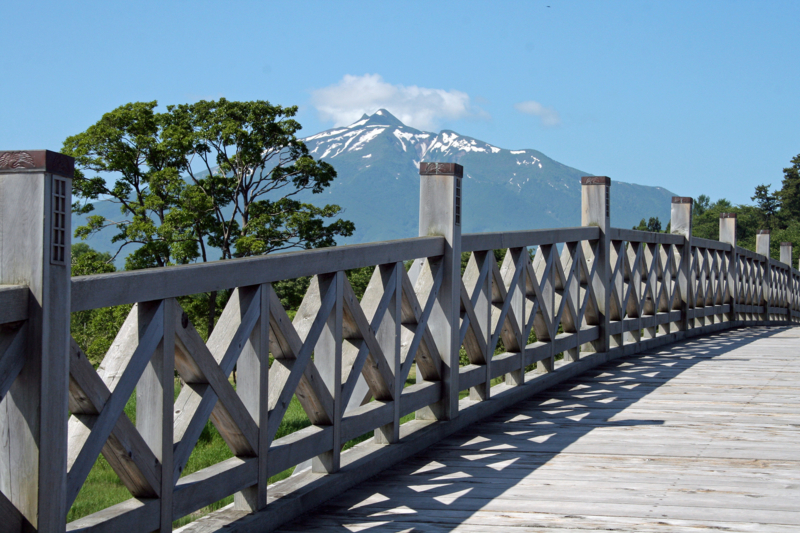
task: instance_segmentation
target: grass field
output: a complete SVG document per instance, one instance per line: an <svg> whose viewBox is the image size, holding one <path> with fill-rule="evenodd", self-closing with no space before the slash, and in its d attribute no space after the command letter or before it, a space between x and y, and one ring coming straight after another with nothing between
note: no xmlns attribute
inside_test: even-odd
<svg viewBox="0 0 800 533"><path fill-rule="evenodd" d="M130 494L106 460L101 455L90 472L67 517L68 522L96 512L131 498ZM210 420L206 425L182 475L187 475L232 457L232 453ZM297 398L293 398L276 435L278 438L311 425ZM212 511L225 506L233 501L233 496L228 497L174 522L173 527L180 527ZM134 393L125 408L125 413L135 424L136 406ZM290 468L270 478L268 483L274 483L290 476L294 468ZM370 438L371 433L347 442L342 449L347 449ZM411 373L405 385L413 384L416 377ZM402 418L401 423L414 418L413 413ZM176 382L175 398L180 391L180 384Z"/></svg>

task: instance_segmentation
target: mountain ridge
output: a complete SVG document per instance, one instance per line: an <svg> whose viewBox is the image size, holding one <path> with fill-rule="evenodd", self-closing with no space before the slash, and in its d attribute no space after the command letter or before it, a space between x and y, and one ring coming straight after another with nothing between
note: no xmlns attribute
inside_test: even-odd
<svg viewBox="0 0 800 533"><path fill-rule="evenodd" d="M332 163L339 176L330 189L318 197L320 202L338 204L345 209L344 217L356 222L356 234L345 242L369 242L417 235L419 192L418 168L421 161L456 162L464 166L463 203L464 232L498 231L570 226L580 225L580 177L591 174L563 164L534 149L508 150L451 130L443 130L438 133L419 130L404 124L384 108L347 126L332 128L303 139L313 157ZM666 189L613 181L611 189L612 225L631 228L643 218L657 216L664 221L669 219L671 192ZM316 202L314 195L305 195L304 201ZM383 190L375 190L374 183L380 183ZM618 212L613 211L615 206L626 206Z"/></svg>
<svg viewBox="0 0 800 533"><path fill-rule="evenodd" d="M317 205L339 204L344 210L340 217L355 222L356 232L352 237L339 239L341 245L413 237L418 234L419 184L419 163L424 160L430 162L456 162L464 166L462 224L463 233L555 228L580 225L580 177L591 174L563 164L534 149L508 150L451 130L428 132L405 125L387 110L382 109L347 126L331 128L303 139L312 157L331 163L339 175L322 194L301 193L294 198ZM652 187L611 180L611 224L617 227L633 227L642 219L657 216L666 224L670 215L671 192L661 187ZM87 244L101 251L117 252L110 241L114 231L110 227L87 240ZM94 213L115 219L120 216L117 204L96 202ZM73 227L84 224L84 217L73 216ZM122 266L125 258L118 258L117 265Z"/></svg>

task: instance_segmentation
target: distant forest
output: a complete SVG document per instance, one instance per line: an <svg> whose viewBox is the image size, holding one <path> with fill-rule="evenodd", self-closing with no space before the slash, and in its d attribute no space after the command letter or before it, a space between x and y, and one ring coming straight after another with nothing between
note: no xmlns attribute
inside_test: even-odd
<svg viewBox="0 0 800 533"><path fill-rule="evenodd" d="M719 216L723 213L737 213L737 245L755 251L755 238L757 230L766 229L770 230L770 254L773 259L780 259L780 242L791 242L793 246L792 266L797 269L800 256L800 153L791 160L791 165L783 170L784 175L780 189L772 190L772 184L763 184L756 186L752 197L753 205L734 205L724 197L712 202L710 197L703 194L694 200L693 209L693 236L715 240L719 239ZM670 232L669 223L664 228L658 217L652 217L648 220L642 219L639 225L632 229L647 231Z"/></svg>

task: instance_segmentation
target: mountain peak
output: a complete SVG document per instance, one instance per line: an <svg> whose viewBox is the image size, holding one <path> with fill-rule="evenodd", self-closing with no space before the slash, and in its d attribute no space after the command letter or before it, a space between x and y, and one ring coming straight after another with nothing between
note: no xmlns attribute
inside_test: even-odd
<svg viewBox="0 0 800 533"><path fill-rule="evenodd" d="M352 127L356 125L361 126L377 126L379 125L391 127L407 127L397 118L388 111L388 110L381 108L371 115L365 114L355 123L347 127Z"/></svg>

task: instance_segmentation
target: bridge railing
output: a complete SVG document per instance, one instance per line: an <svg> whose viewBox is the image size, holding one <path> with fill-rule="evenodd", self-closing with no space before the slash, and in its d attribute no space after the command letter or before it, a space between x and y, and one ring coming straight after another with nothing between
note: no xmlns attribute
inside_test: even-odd
<svg viewBox="0 0 800 533"><path fill-rule="evenodd" d="M69 278L69 219L64 200L70 198L71 161L50 152L31 156L32 165L0 169L0 511L10 531L171 531L173 521L233 495L233 505L186 527L203 532L226 524L270 530L337 493L481 418L607 360L710 331L743 325L800 323L800 273L790 265L735 246L735 217L723 215L719 242L691 237L691 198L673 198L671 234L610 228L609 178L591 176L582 180L582 227L461 235L461 167L453 164L421 163L420 237L193 265ZM69 333L70 313L124 305L132 308L97 369ZM68 523L66 517L101 454L132 498ZM180 305L182 297L230 289L230 298L210 336L204 340ZM184 472L209 420L230 449L230 458L191 473ZM293 318L282 305L273 283L308 276L311 284ZM280 427L292 402L298 403L309 425L286 435ZM372 278L359 299L347 271L372 267ZM269 477L297 466L299 474L268 488ZM135 396L135 422L125 413L126 406ZM343 453L344 443L372 437ZM758 245L768 247L768 233L762 233Z"/></svg>

